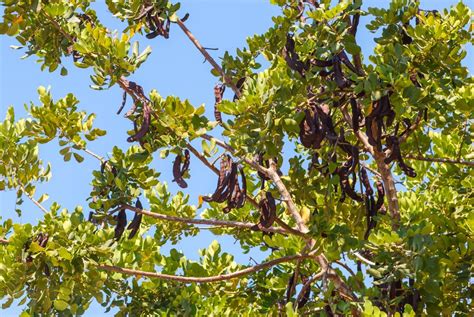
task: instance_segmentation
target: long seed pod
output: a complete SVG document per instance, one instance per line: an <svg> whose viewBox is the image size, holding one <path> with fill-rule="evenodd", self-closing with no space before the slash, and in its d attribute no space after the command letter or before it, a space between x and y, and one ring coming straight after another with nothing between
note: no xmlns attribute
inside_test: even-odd
<svg viewBox="0 0 474 317"><path fill-rule="evenodd" d="M174 177L173 181L174 181L182 188L187 188L187 183L184 179L183 176L185 172L189 169L190 158L189 151L185 149L184 159L184 163L183 161L183 157L181 154L176 156L175 160L173 164L173 177Z"/></svg>
<svg viewBox="0 0 474 317"><path fill-rule="evenodd" d="M240 93L242 90L242 88L246 80L246 77L243 77L239 79L236 84L236 87L239 91ZM234 94L233 100L234 102L240 98L236 95L238 94Z"/></svg>
<svg viewBox="0 0 474 317"><path fill-rule="evenodd" d="M135 213L134 217L130 223L127 228L127 230L131 230L129 234L128 239L130 239L134 237L139 230L141 223L143 215L144 214L139 213ZM143 209L143 207L138 197L135 204L135 207L139 209Z"/></svg>
<svg viewBox="0 0 474 317"><path fill-rule="evenodd" d="M338 55L340 60L353 72L357 74L359 74L358 70L356 68L349 59L347 55L343 49Z"/></svg>
<svg viewBox="0 0 474 317"><path fill-rule="evenodd" d="M306 286L303 291L305 293L298 295L299 300L296 304L296 308L299 309L305 306L309 300L310 298L311 292L311 288L309 284L307 288ZM304 278L303 276L302 280L303 284L306 284L308 282L308 278Z"/></svg>
<svg viewBox="0 0 474 317"><path fill-rule="evenodd" d="M127 142L132 142L140 140L145 136L149 129L151 120L151 108L146 104L144 104L143 109L143 119L142 124L139 130L133 135L127 138Z"/></svg>
<svg viewBox="0 0 474 317"><path fill-rule="evenodd" d="M385 191L383 185L384 184L380 181L378 181L376 182L377 194L377 200L375 205L375 209L378 211L381 210L382 207L384 202Z"/></svg>
<svg viewBox="0 0 474 317"><path fill-rule="evenodd" d="M269 228L273 224L277 217L276 212L276 208L275 201L273 197L270 192L266 192L265 196L266 197L261 200L259 204L260 212L260 221L259 226L261 226L265 228Z"/></svg>
<svg viewBox="0 0 474 317"><path fill-rule="evenodd" d="M223 85L216 85L214 88L215 103L214 108L214 114L216 121L218 121L221 125L222 123L222 116L221 112L217 109L218 104L220 104L222 100L225 89L225 86Z"/></svg>
<svg viewBox="0 0 474 317"><path fill-rule="evenodd" d="M120 107L117 112L117 115L121 113L121 112L125 106L127 98L127 93L125 90L123 93L121 106Z"/></svg>
<svg viewBox="0 0 474 317"><path fill-rule="evenodd" d="M350 100L352 113L352 125L354 132L357 132L358 131L360 126L360 122L362 121L362 114L360 109L355 98L351 98Z"/></svg>
<svg viewBox="0 0 474 317"><path fill-rule="evenodd" d="M117 223L115 229L114 239L117 241L120 239L124 231L127 224L127 219L125 209L121 209L117 216Z"/></svg>
<svg viewBox="0 0 474 317"><path fill-rule="evenodd" d="M295 272L293 272L288 281L287 289L286 294L286 302L289 302L291 298L292 293L294 288L294 286L296 282L296 276Z"/></svg>
<svg viewBox="0 0 474 317"><path fill-rule="evenodd" d="M361 173L361 181L365 188L365 192L367 196L372 196L373 194L374 193L370 183L366 169L363 166L360 171Z"/></svg>
<svg viewBox="0 0 474 317"><path fill-rule="evenodd" d="M345 88L346 87L348 83L344 76L343 71L342 73L341 61L339 57L335 57L334 60L333 70L334 72L334 78L338 87L341 89Z"/></svg>
<svg viewBox="0 0 474 317"><path fill-rule="evenodd" d="M230 167L230 158L229 156L225 156L221 159L220 164L220 168L219 172L218 181L215 192L210 196L205 196L204 195L203 200L209 202L220 200L224 201L226 197L222 198L222 195L224 191L227 187L229 183L229 172L228 174Z"/></svg>

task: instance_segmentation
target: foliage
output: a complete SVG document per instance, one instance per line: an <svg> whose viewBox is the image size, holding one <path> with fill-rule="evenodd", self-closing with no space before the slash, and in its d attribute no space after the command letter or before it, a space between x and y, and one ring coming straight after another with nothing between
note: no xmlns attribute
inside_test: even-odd
<svg viewBox="0 0 474 317"><path fill-rule="evenodd" d="M179 27L189 34L180 16L180 4L162 0L107 0L109 12L126 24L123 31L111 31L100 23L90 1L2 1L4 9L0 33L15 37L28 56L36 56L41 68L67 76L64 60L73 58L75 67L92 69L91 89L105 89L119 85L134 103L125 116L135 124L128 140L135 143L126 152L114 146L108 161L90 152L86 145L107 132L93 126L94 115L79 110L73 93L55 102L48 88L38 88L40 105L27 105L28 117L16 120L13 107L0 125L0 190L17 190L18 214L25 196L41 208L47 194L35 201L36 184L50 179L52 167L41 162L38 145L58 140L64 160L82 162L85 153L101 160L101 169L94 172L88 206L92 211L88 219L80 206L69 212L55 201L38 224L15 224L7 218L0 227L0 294L5 309L16 300L26 308L21 316L48 314L82 315L95 300L107 309L118 308L118 315L331 315L396 316L472 315L474 251L473 103L474 82L463 62L466 56L465 45L472 42L471 10L462 2L442 12L423 10L415 0L393 0L387 8L364 8L361 1L321 1L271 0L283 13L273 19L274 25L266 33L249 37L247 47L223 54L222 68L214 66L211 72L236 94L233 100L222 99L222 91L216 86L215 118L206 117L205 108L173 96L162 98L155 89L147 96L139 85L126 79L148 60L150 46L140 52L137 34L146 34L146 38L167 37ZM175 156L175 162L187 163L187 151L220 176L215 195L202 197L199 206L192 206L183 191L172 196L160 173L150 166L154 159ZM198 233L200 224L214 224L211 230L215 235L233 235L245 252L254 247L271 251L263 267L239 265L215 241L201 253L200 261L192 261L173 248L168 257L160 252L160 247ZM371 18L366 27L376 35L374 53L364 59L356 39L359 17ZM176 163L174 168L179 177L188 178L193 172ZM145 211L137 199L142 193L151 208ZM236 203L244 192L247 198L243 206ZM269 63L265 69L256 61L261 57ZM190 144L201 141L201 153ZM211 161L220 160L221 170L212 166ZM128 224L125 210L135 216ZM134 226L139 234L129 234Z"/></svg>

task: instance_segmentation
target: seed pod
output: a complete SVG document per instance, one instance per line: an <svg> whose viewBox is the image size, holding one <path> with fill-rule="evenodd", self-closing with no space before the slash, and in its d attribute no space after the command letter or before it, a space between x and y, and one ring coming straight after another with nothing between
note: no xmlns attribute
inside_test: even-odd
<svg viewBox="0 0 474 317"><path fill-rule="evenodd" d="M174 178L173 181L174 181L182 188L187 188L187 184L183 177L186 172L188 171L190 162L190 155L188 150L184 150L184 163L182 155L177 155L173 164L173 174Z"/></svg>
<svg viewBox="0 0 474 317"><path fill-rule="evenodd" d="M214 194L209 197L210 196L205 196L204 195L203 200L208 202L215 201L223 201L227 198L226 197L222 197L222 195L224 191L227 187L229 183L229 179L230 161L230 156L227 155L221 159L219 172L218 181Z"/></svg>
<svg viewBox="0 0 474 317"><path fill-rule="evenodd" d="M352 125L354 132L357 132L358 131L360 126L360 122L362 121L362 114L360 109L355 98L351 98L350 100L352 113Z"/></svg>
<svg viewBox="0 0 474 317"><path fill-rule="evenodd" d="M120 239L124 231L127 224L127 219L125 209L121 209L117 217L117 223L115 229L114 239L117 241Z"/></svg>
<svg viewBox="0 0 474 317"><path fill-rule="evenodd" d="M144 214L139 213L135 213L134 217L130 223L127 228L127 230L131 230L129 234L128 239L130 239L134 237L139 230L141 223L143 215ZM137 200L135 204L135 207L139 209L143 209L143 207L138 197Z"/></svg>
<svg viewBox="0 0 474 317"><path fill-rule="evenodd" d="M384 184L380 181L378 181L376 182L377 194L377 200L375 205L375 209L378 211L382 208L384 201L385 191L383 185Z"/></svg>
<svg viewBox="0 0 474 317"><path fill-rule="evenodd" d="M361 173L361 181L365 188L366 192L365 192L367 196L372 196L373 194L373 190L370 183L367 173L366 169L363 166L360 171Z"/></svg>
<svg viewBox="0 0 474 317"><path fill-rule="evenodd" d="M127 141L130 142L139 141L145 136L149 129L151 120L151 113L152 111L148 104L145 103L143 107L143 119L142 124L139 130L133 135L127 138Z"/></svg>
<svg viewBox="0 0 474 317"><path fill-rule="evenodd" d="M414 169L406 164L403 160L400 150L400 147L398 138L395 134L395 136L388 136L387 139L387 148L391 150L391 152L389 156L385 158L384 162L387 164L391 163L392 161L397 160L399 166L407 176L412 177L416 177L416 173Z"/></svg>
<svg viewBox="0 0 474 317"><path fill-rule="evenodd" d="M127 97L127 93L125 90L123 93L121 106L120 107L118 111L117 110L117 115L121 113L121 112L125 106Z"/></svg>
<svg viewBox="0 0 474 317"><path fill-rule="evenodd" d="M342 89L348 86L348 83L342 71L341 62L340 58L336 56L334 59L333 71L334 73L334 78L338 87L341 89Z"/></svg>
<svg viewBox="0 0 474 317"><path fill-rule="evenodd" d="M266 197L261 200L259 204L260 214L260 220L259 227L261 226L265 228L267 228L271 227L274 222L275 221L277 216L276 213L276 208L275 201L273 197L270 192L266 192L265 196Z"/></svg>
<svg viewBox="0 0 474 317"><path fill-rule="evenodd" d="M359 73L355 67L351 62L348 57L345 51L343 49L338 55L339 59L353 72L357 74L359 74Z"/></svg>
<svg viewBox="0 0 474 317"><path fill-rule="evenodd" d="M214 88L215 103L214 108L214 114L216 121L218 121L221 125L222 123L222 116L221 112L217 109L217 105L221 103L223 96L223 94L225 90L225 86L223 85L216 85Z"/></svg>
<svg viewBox="0 0 474 317"><path fill-rule="evenodd" d="M296 305L297 309L299 309L305 306L309 300L310 298L311 293L311 289L310 285L304 289L304 293L299 295L298 296L299 299ZM308 281L308 278L304 278L303 276L302 281L305 285Z"/></svg>
<svg viewBox="0 0 474 317"><path fill-rule="evenodd" d="M296 277L295 272L293 272L288 281L287 289L286 294L286 302L288 302L291 300L291 296L294 288L294 286L296 282Z"/></svg>
<svg viewBox="0 0 474 317"><path fill-rule="evenodd" d="M240 93L242 90L242 88L246 80L246 77L243 77L239 79L236 84L236 87L239 91ZM240 98L236 95L238 94L234 94L233 100L234 102Z"/></svg>

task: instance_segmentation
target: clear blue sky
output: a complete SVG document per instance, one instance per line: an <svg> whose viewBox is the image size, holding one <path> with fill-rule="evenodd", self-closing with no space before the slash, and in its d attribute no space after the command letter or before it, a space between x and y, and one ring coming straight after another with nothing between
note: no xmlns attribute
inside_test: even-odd
<svg viewBox="0 0 474 317"><path fill-rule="evenodd" d="M0 37L0 115L3 120L8 105L15 105L18 118L25 114L22 105L31 101L38 103L37 86L51 86L53 96L56 100L71 92L81 101L78 108L97 114L95 126L107 130L108 134L87 146L94 152L106 157L113 143L125 150L129 145L126 141L126 131L132 127L129 121L115 114L121 102L122 93L117 86L107 91L97 91L89 89L91 71L75 68L68 62L69 75L63 78L57 73L41 72L33 57L20 61L23 52L10 49L9 45L18 45L12 38ZM143 38L141 49L151 44L153 52L149 59L131 79L142 85L147 92L155 88L162 96L173 95L189 99L195 106L204 102L210 114L214 104L213 88L217 81L210 73L210 65L203 62L203 58L179 29L173 24L170 39L157 38L151 41ZM264 0L182 0L181 13L190 12L190 17L186 24L204 46L220 48L210 52L216 59L227 50L232 53L239 47L243 47L247 36L263 32L272 25L271 17L280 13L279 8ZM65 164L58 152L57 141L40 148L40 154L45 162L51 162L53 167L53 178L49 183L38 185L36 197L47 192L51 198L45 203L47 207L53 200L71 210L78 205L87 206L85 199L89 196L92 171L100 166L95 159L87 157L81 165L72 160ZM18 218L14 212L15 192L0 192L0 215L3 219L13 218L14 222L36 222L42 212L28 202L23 205L23 217ZM191 196L191 203L196 204L198 195L213 192L215 181L204 183L201 180L212 176L196 159L191 162L191 177L187 191ZM183 240L175 247L184 252L188 258L197 259L199 248L207 247L215 237L206 230L197 236ZM251 256L259 262L264 256L257 250L248 254L242 254L238 244L228 237L218 237L219 241L227 252L234 253L237 263L248 264ZM111 29L123 29L124 25L107 13L105 5L101 0L94 5L103 23ZM363 26L368 21L362 18L358 39L366 57L373 49L372 35ZM167 180L172 191L177 191L176 185L170 182L171 161L156 160L153 165L162 175L160 180ZM446 8L457 1L421 1L423 9ZM21 311L19 307L12 307L0 313L1 316L18 316ZM94 304L86 316L102 316L103 308ZM467 59L471 72L474 67L474 56L471 46ZM389 1L364 1L364 7L385 4ZM473 1L464 1L472 7ZM168 252L169 248L163 248L162 252Z"/></svg>

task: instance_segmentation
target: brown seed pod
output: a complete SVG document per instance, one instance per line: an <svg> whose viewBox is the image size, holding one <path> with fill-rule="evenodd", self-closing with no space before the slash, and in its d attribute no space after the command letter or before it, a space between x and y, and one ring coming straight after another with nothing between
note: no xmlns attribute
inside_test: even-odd
<svg viewBox="0 0 474 317"><path fill-rule="evenodd" d="M186 149L184 152L184 159L182 155L177 155L177 156L173 164L173 174L174 178L173 181L174 181L182 188L187 188L187 184L183 177L185 173L189 170L190 161L190 157L189 150Z"/></svg>
<svg viewBox="0 0 474 317"><path fill-rule="evenodd" d="M284 48L282 52L284 58L289 68L297 72L302 76L304 77L306 72L309 68L309 64L308 62L304 63L301 61L299 56L295 50L295 42L292 34L287 34L287 40Z"/></svg>
<svg viewBox="0 0 474 317"><path fill-rule="evenodd" d="M412 177L416 177L416 173L414 169L406 164L403 160L403 158L400 151L400 146L398 138L395 134L394 136L388 136L387 139L387 147L391 152L389 156L384 159L385 163L388 164L395 160L396 160L399 166L407 176Z"/></svg>
<svg viewBox="0 0 474 317"><path fill-rule="evenodd" d="M117 223L115 229L114 238L117 242L120 239L124 231L127 224L127 219L125 209L121 209L117 216L116 217Z"/></svg>
<svg viewBox="0 0 474 317"><path fill-rule="evenodd" d="M141 125L137 132L133 135L127 138L127 141L130 142L139 141L145 136L149 129L151 120L151 114L152 110L151 109L146 103L143 108L143 120Z"/></svg>
<svg viewBox="0 0 474 317"><path fill-rule="evenodd" d="M216 121L218 121L221 125L222 123L222 116L221 112L217 109L217 105L222 102L223 95L225 91L225 86L223 85L216 85L214 88L215 103L214 108L214 114Z"/></svg>
<svg viewBox="0 0 474 317"><path fill-rule="evenodd" d="M134 217L130 223L127 228L127 230L131 230L129 234L128 239L130 239L134 237L138 231L140 227L143 215L144 214L139 213L135 213ZM138 197L135 204L135 207L139 209L143 209L143 207Z"/></svg>
<svg viewBox="0 0 474 317"><path fill-rule="evenodd" d="M277 217L276 210L275 200L274 199L270 192L266 192L265 197L259 202L260 216L259 228L261 225L261 227L268 228L272 226Z"/></svg>
<svg viewBox="0 0 474 317"><path fill-rule="evenodd" d="M373 194L373 190L370 183L366 169L363 166L360 171L361 173L361 181L365 188L365 194L368 196L372 196Z"/></svg>
<svg viewBox="0 0 474 317"><path fill-rule="evenodd" d="M375 208L378 212L383 207L385 192L383 185L384 184L380 181L378 181L376 182L377 194L377 200L375 206Z"/></svg>
<svg viewBox="0 0 474 317"><path fill-rule="evenodd" d="M209 202L214 201L218 201L223 202L227 197L222 197L224 192L227 187L229 183L229 174L231 163L230 156L226 155L221 159L220 164L220 168L219 172L218 181L215 192L210 196L204 196L202 200Z"/></svg>
<svg viewBox="0 0 474 317"><path fill-rule="evenodd" d="M362 122L363 118L361 111L357 102L355 98L351 98L350 100L352 113L352 125L354 132L357 132L359 130L361 122Z"/></svg>

